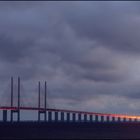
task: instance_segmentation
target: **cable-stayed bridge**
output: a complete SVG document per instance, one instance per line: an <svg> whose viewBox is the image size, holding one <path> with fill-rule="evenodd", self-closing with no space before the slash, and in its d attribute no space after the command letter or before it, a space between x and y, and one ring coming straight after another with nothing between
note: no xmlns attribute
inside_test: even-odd
<svg viewBox="0 0 140 140"><path fill-rule="evenodd" d="M44 87L44 107L41 106L41 96L40 98L41 93L40 84L40 80L38 83L38 107L25 107L21 106L21 101L20 82L20 77L18 77L17 88L18 95L17 93L17 106L14 105L14 90L13 81L13 77L11 77L11 98L10 105L8 106L0 106L0 110L3 112L2 115L3 121L6 122L8 121L7 116L8 112L10 112L10 122L11 122L15 121L14 118L14 114L17 114L17 119L16 121L22 121L20 118L21 110L29 110L33 111L33 110L38 112L38 121L55 122L139 122L140 120L140 116L131 115L121 114L101 113L93 112L79 111L71 110L48 108L47 105L47 83L45 80ZM43 115L44 120L41 120L41 115Z"/></svg>

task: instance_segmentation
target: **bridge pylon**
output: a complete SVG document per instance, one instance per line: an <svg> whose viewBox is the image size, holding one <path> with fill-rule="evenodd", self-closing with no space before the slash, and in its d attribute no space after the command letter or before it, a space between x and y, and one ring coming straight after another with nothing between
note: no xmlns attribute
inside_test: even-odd
<svg viewBox="0 0 140 140"><path fill-rule="evenodd" d="M13 116L15 112L17 115L17 121L20 121L20 77L18 77L18 96L17 109L15 110L11 110L11 114L10 119L12 123L13 121ZM14 100L13 96L14 92L14 83L13 85L14 81L13 83L13 77L11 77L11 107L13 107Z"/></svg>
<svg viewBox="0 0 140 140"><path fill-rule="evenodd" d="M47 108L47 84L46 80L45 83L44 87L45 85L44 90L45 88L44 93L44 109L43 110L39 108L41 108L41 104L40 100L41 102L40 97L41 93L40 95L41 91L40 93L41 89L40 80L38 83L38 109L39 107L38 114L38 121L41 121L41 114L44 114L44 121L48 120L47 119L47 110L46 112Z"/></svg>

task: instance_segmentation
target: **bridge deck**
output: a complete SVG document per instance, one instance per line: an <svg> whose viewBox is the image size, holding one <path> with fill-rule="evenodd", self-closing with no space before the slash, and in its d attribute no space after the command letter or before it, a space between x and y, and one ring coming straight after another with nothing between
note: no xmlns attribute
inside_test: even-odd
<svg viewBox="0 0 140 140"><path fill-rule="evenodd" d="M103 116L118 117L122 118L135 119L140 119L140 116L131 115L121 114L116 114L102 113L93 112L79 111L70 110L60 109L54 109L48 108L44 109L46 108L31 107L18 107L20 108L16 107L4 106L2 106L1 105L0 110L30 110L45 111L50 111L57 112L76 113L81 114L94 115Z"/></svg>

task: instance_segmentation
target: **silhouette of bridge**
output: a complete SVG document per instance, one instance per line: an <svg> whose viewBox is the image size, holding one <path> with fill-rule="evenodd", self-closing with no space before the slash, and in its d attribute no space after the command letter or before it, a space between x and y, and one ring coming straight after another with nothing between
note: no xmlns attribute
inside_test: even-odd
<svg viewBox="0 0 140 140"><path fill-rule="evenodd" d="M40 85L40 80L38 83L38 107L25 107L21 106L20 102L21 98L20 93L20 77L18 77L17 90L18 90L17 101L17 106L14 106L13 101L14 94L13 81L13 77L11 77L11 105L9 106L0 106L0 110L4 111L3 112L3 121L5 122L9 121L7 119L7 112L10 111L10 121L19 121L17 122L21 121L20 118L20 111L23 110L34 110L38 112L38 121L42 121L41 118L41 113L44 117L43 121L47 121L51 122L52 121L57 122L61 121L62 122L139 122L140 120L140 116L130 115L122 114L118 114L100 113L95 112L77 111L71 110L59 109L47 108L47 83L45 80L44 85L44 107L41 107L40 92L41 94ZM15 113L16 115L17 113L17 119L15 120L13 118Z"/></svg>

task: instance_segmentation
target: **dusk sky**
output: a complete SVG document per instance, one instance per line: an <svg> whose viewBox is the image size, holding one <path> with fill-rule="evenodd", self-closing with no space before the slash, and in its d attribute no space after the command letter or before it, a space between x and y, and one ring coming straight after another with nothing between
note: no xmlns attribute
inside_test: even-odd
<svg viewBox="0 0 140 140"><path fill-rule="evenodd" d="M30 106L37 105L37 84L40 79L43 88L45 79L47 81L48 89L48 107L55 108L79 110L87 111L100 112L114 113L135 114L140 115L140 2L118 1L93 2L89 1L65 2L46 2L48 1L37 2L33 1L29 2L0 2L0 89L0 105L7 104L10 96L10 77L13 76L16 84L18 75L21 77L21 87L22 105Z"/></svg>

